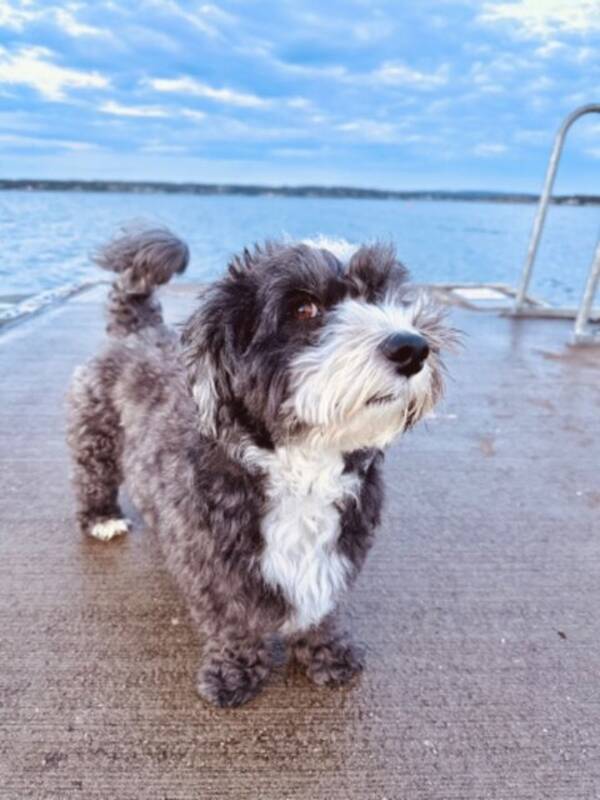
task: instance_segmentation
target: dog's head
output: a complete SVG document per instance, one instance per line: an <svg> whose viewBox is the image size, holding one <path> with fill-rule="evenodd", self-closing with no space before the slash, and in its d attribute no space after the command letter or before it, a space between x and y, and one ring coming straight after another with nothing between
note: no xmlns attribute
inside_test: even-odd
<svg viewBox="0 0 600 800"><path fill-rule="evenodd" d="M387 445L394 436L416 423L440 398L443 385L440 352L454 340L453 331L444 325L442 312L423 296L411 297L406 282L407 272L397 260L392 246L363 246L344 264L328 250L303 244L291 245L270 243L239 255L230 265L228 275L205 290L200 307L185 326L182 342L203 429L215 436L235 423L250 434L258 445L271 447L293 439L334 446L344 451Z"/></svg>

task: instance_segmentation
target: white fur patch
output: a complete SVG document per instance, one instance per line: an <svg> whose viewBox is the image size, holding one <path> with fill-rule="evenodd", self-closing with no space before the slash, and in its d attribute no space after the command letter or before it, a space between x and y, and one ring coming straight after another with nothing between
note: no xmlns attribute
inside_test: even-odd
<svg viewBox="0 0 600 800"><path fill-rule="evenodd" d="M340 529L340 514L336 506L344 497L356 493L359 479L353 474L343 475L344 464L341 453L332 451L317 451L297 445L277 449L274 454L264 454L262 465L269 475L268 491L269 507L261 525L265 546L261 561L261 569L266 582L281 589L293 609L292 617L287 621L282 632L286 634L304 630L318 623L333 610L347 583L351 567L349 561L336 550Z"/></svg>
<svg viewBox="0 0 600 800"><path fill-rule="evenodd" d="M301 243L316 248L327 250L330 252L343 263L347 263L359 248L359 245L351 243L345 239L329 237L321 234L314 238L308 238L301 240Z"/></svg>
<svg viewBox="0 0 600 800"><path fill-rule="evenodd" d="M200 429L209 436L217 436L216 424L217 392L215 385L214 374L214 370L209 357L206 353L197 365L196 369L199 376L193 387L193 396L198 409Z"/></svg>
<svg viewBox="0 0 600 800"><path fill-rule="evenodd" d="M129 531L130 523L124 519L112 519L97 523L91 528L91 536L102 541L108 541L117 536L125 534Z"/></svg>

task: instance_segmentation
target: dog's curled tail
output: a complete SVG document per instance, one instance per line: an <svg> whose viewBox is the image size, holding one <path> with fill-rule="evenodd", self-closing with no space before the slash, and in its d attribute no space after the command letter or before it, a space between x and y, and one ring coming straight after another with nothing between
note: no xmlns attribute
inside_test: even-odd
<svg viewBox="0 0 600 800"><path fill-rule="evenodd" d="M187 245L166 228L147 228L137 227L125 230L97 252L94 259L97 264L104 269L117 273L109 295L107 310L107 332L113 335L126 335L137 332L143 328L162 324L162 313L160 305L153 295L155 288L169 281L172 276L184 272L190 259Z"/></svg>

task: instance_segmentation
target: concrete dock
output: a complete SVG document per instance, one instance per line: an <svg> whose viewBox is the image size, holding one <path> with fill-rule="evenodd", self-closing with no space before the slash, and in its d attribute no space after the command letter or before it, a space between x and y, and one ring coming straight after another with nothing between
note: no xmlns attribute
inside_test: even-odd
<svg viewBox="0 0 600 800"><path fill-rule="evenodd" d="M315 688L296 668L280 669L261 696L240 710L216 710L198 698L193 687L199 647L151 535L138 524L130 536L106 544L81 538L75 530L64 434L64 394L73 368L97 350L102 334L102 288L83 293L0 334L0 800L287 800L594 800L600 797L600 349L568 349L568 325L557 321L518 321L457 310L454 322L467 333L465 352L449 360L451 379L446 400L435 417L395 446L387 458L388 505L379 538L345 612L356 637L368 646L368 668L356 684L344 689ZM192 290L174 287L163 294L169 320L182 319L194 304Z"/></svg>

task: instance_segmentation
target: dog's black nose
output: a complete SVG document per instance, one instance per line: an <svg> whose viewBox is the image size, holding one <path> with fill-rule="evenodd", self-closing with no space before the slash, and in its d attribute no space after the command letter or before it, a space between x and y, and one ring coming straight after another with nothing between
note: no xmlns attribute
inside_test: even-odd
<svg viewBox="0 0 600 800"><path fill-rule="evenodd" d="M395 364L398 373L404 376L409 377L419 372L429 354L429 346L425 338L415 333L406 332L402 333L396 333L386 338L379 347L386 358Z"/></svg>

